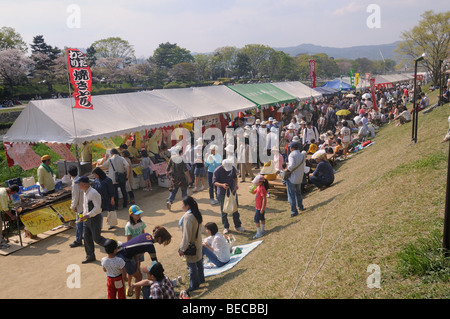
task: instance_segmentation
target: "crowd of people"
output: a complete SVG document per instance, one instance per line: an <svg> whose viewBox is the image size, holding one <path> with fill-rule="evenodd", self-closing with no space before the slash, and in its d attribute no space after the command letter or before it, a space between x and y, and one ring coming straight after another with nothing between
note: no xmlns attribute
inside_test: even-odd
<svg viewBox="0 0 450 319"><path fill-rule="evenodd" d="M230 261L230 248L226 239L233 225L236 232L246 232L240 217L238 193L239 187L249 177L253 186L250 191L255 197L255 211L253 220L256 231L253 238L262 238L266 233L266 222L265 213L268 208L267 198L273 180L280 180L285 187L292 218L308 208L303 205L303 197L308 187L316 187L320 192L331 186L335 178L335 158L345 158L360 145L374 138L377 127L391 121L401 124L409 121L408 115L399 109L410 99L407 85L377 91L375 108L371 93L358 93L333 96L313 102L285 105L280 113L262 115L256 113L256 120L250 121L246 114L229 121L227 129L243 128L244 140L240 144L236 133L231 139L235 143L230 145L230 131L225 132L221 143L214 143L217 137L213 137L209 140L197 139L187 150L177 144L169 148L155 138L156 132L150 132L142 150L137 147L134 140L118 149L111 149L100 167L93 169L95 180L92 184L86 176L77 177L76 168L71 168L73 183L72 209L78 213L76 238L71 247L84 246L86 253L85 263L95 261L94 242L104 247L107 254L101 261L108 278L108 298L132 296L139 298L142 290L143 298L175 298L174 288L181 279L170 280L156 256L155 243L167 245L172 237L164 227L158 226L150 234L141 218L143 211L134 202L134 194L129 182L133 175L132 164L140 163L145 184L144 192L152 190L152 164L162 160L167 162L166 176L170 182L166 206L169 212L180 190L184 214L179 222L183 234L177 253L185 259L189 273L189 292L198 289L205 280L204 269L210 267L221 267ZM210 205L220 210L222 233L216 223L209 222L204 225L207 238L202 238L203 218L193 194L206 188L209 192ZM126 242L122 243L103 237L101 233L102 216L106 217L108 227L116 227L120 197L122 201L122 208L128 209L129 219L125 227ZM143 265L145 252L150 254L151 265ZM426 108L428 103L424 93L419 104ZM250 138L256 132L257 139ZM192 196L188 196L190 187Z"/></svg>
<svg viewBox="0 0 450 319"><path fill-rule="evenodd" d="M266 212L270 208L267 199L273 181L280 181L285 187L292 218L308 208L303 205L303 196L310 187L323 191L334 184L336 157L344 160L361 145L372 141L379 126L394 121L398 126L410 121L412 113L405 108L411 99L410 84L402 84L390 89L381 89L376 92L376 101L372 101L372 94L361 92L328 97L312 102L284 105L281 112L269 113L245 114L233 119L229 118L228 129L244 129L243 142L233 135L234 144L230 145L229 131L219 138L212 136L210 140L196 139L187 150L176 144L170 148L164 143L159 142L155 132L149 133L142 149L136 145L135 140L110 150L102 163L92 171L93 181L86 176L80 176L77 167L71 166L68 172L72 180L72 197L71 208L76 214L76 233L71 248L84 246L86 257L81 263L88 263L96 260L95 243L103 247L106 254L101 260L101 265L106 273L108 298L124 298L133 296L147 298L175 298L175 286L183 281L181 277L171 280L164 272L163 264L157 259L155 244L168 245L173 237L166 228L157 225L150 233L142 219L143 211L135 202L132 179L135 174L132 169L132 164L139 164L145 184L143 191L152 191L152 164L162 161L167 163L166 176L170 181L166 207L170 211L180 189L184 216L179 220L182 236L177 253L184 258L189 272L189 288L181 295L185 296L205 282L204 268L221 267L230 261L230 249L227 238L231 230L229 215L235 232L247 232L241 220L238 195L239 186L249 178L252 185L250 191L255 197L254 215L255 239L263 237L266 233ZM203 219L194 194L208 188L210 205L220 211L221 233L216 223L210 221L203 226ZM122 209L128 210L129 219L123 229L127 241L122 243L102 235L103 217L110 230L118 225L117 216L120 200ZM52 174L47 155L42 157L42 164L38 170L39 182L46 187L46 193L54 191L54 184L47 182L48 174ZM430 105L425 93L419 91L421 110ZM1 195L17 192L16 186L0 191ZM145 253L149 254L151 261L150 265L145 265ZM203 238L203 227L207 236ZM90 149L84 143L84 150Z"/></svg>

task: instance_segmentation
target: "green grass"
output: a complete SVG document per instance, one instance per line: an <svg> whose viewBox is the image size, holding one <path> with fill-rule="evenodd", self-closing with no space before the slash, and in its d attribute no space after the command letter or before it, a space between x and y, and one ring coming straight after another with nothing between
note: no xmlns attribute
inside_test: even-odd
<svg viewBox="0 0 450 319"><path fill-rule="evenodd" d="M450 258L445 256L442 246L442 231L437 229L428 236L419 239L414 243L408 244L398 255L399 260L397 272L405 278L412 277L419 277L424 283L437 282L441 281L445 282L450 280Z"/></svg>
<svg viewBox="0 0 450 319"><path fill-rule="evenodd" d="M337 163L335 185L322 192L314 190L305 194L304 203L307 210L297 218L289 218L289 207L286 197L274 194L269 200L266 215L266 234L262 244L229 272L209 279L207 288L193 296L199 298L270 298L363 299L450 298L449 263L441 253L448 155L448 145L440 143L447 131L450 105L446 104L427 114L420 113L417 144L411 143L411 123L397 127L393 124L385 125L378 131L374 145L354 155L346 161ZM251 208L239 210L243 224L251 231L251 235L236 235L239 243L251 242L253 233ZM381 289L371 289L367 287L368 267L373 263L381 268ZM240 206L251 207L253 198L241 199ZM431 106L436 102L436 92L429 94Z"/></svg>

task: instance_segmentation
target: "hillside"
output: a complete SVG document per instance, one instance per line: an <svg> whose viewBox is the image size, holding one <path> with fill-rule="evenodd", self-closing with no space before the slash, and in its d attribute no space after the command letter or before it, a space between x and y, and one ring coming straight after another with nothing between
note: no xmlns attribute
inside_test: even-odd
<svg viewBox="0 0 450 319"><path fill-rule="evenodd" d="M420 114L418 130L418 144L411 144L411 123L396 128L393 124L386 125L378 132L374 145L356 154L351 158L338 164L335 185L321 192L315 190L305 195L304 204L307 210L297 218L290 218L286 197L273 195L269 200L266 216L267 236L263 237L264 242L234 269L226 274L213 279L201 297L206 298L307 298L328 299L391 298L396 299L419 298L449 298L450 281L428 280L424 277L401 275L399 269L400 260L398 254L410 245L416 245L436 231L442 236L449 145L440 143L447 131L450 105L446 104L428 114ZM381 289L369 289L366 280L371 274L368 269L372 264L380 268ZM251 224L254 199L247 197L240 202L245 225Z"/></svg>
<svg viewBox="0 0 450 319"><path fill-rule="evenodd" d="M397 48L399 41L388 44L376 45L355 46L343 48L329 47L310 44L302 44L297 46L280 48L274 48L275 50L284 52L292 56L296 56L300 54L311 54L324 53L336 59L342 58L349 59L366 58L370 60L382 60L380 50L385 60L386 59L398 60L393 51Z"/></svg>

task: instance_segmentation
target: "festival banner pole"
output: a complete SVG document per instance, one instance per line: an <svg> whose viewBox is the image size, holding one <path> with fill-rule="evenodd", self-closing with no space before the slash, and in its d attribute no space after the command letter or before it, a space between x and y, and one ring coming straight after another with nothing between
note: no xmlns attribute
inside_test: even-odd
<svg viewBox="0 0 450 319"><path fill-rule="evenodd" d="M74 113L74 105L72 102L71 82L70 79L70 70L69 63L70 65L69 56L69 49L66 50L67 60L66 58L67 68L68 72L67 73L68 87L69 97L71 105L71 110L73 122L75 137L75 147L76 157L78 164L79 168L80 167L80 163L78 146L77 139L77 134L76 123Z"/></svg>
<svg viewBox="0 0 450 319"><path fill-rule="evenodd" d="M71 83L74 87L74 91L73 96L75 103L72 107L72 114L74 127L76 154L77 160L80 166L76 123L74 113L74 108L87 109L93 110L93 106L91 103L91 93L92 77L90 69L86 61L86 58L84 53L77 49L68 48L66 49L67 59L69 94Z"/></svg>

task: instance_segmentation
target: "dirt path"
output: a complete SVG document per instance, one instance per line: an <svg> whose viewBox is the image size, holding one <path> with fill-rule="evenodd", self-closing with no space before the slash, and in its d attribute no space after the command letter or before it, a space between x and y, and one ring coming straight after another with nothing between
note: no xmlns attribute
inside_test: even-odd
<svg viewBox="0 0 450 319"><path fill-rule="evenodd" d="M69 244L73 242L75 235L75 227L38 242L7 256L0 256L1 269L10 275L3 276L0 292L0 298L20 298L31 299L36 298L45 299L60 298L64 299L81 298L95 299L106 298L106 278L99 261L105 256L103 248L96 246L96 254L97 262L88 264L80 264L85 257L84 247L70 248ZM181 193L180 190L170 212L166 208L166 199L168 195L168 189L155 187L153 191L147 192L140 190L135 190L136 202L144 212L142 220L147 224L146 231L151 232L156 225L161 225L167 228L173 237L172 242L165 247L156 244L157 257L164 266L167 276L174 278L180 275L187 281L187 271L185 262L178 256L177 249L182 236L177 223L183 214L181 207ZM193 195L197 200L205 222L211 221L217 223L221 232L222 228L219 207L210 205L208 190L206 189ZM112 231L107 231L104 223L103 236L116 239L125 242L124 227L128 219L128 211L122 208L118 212L119 226ZM251 208L254 198L248 191L250 181L245 183L240 183L240 206ZM76 281L73 280L76 270L80 273L80 287L72 287ZM244 223L244 227L254 232L254 227L250 222ZM249 216L242 216L243 220L251 220ZM149 258L147 255L144 264L148 263ZM188 194L192 194L191 189Z"/></svg>

